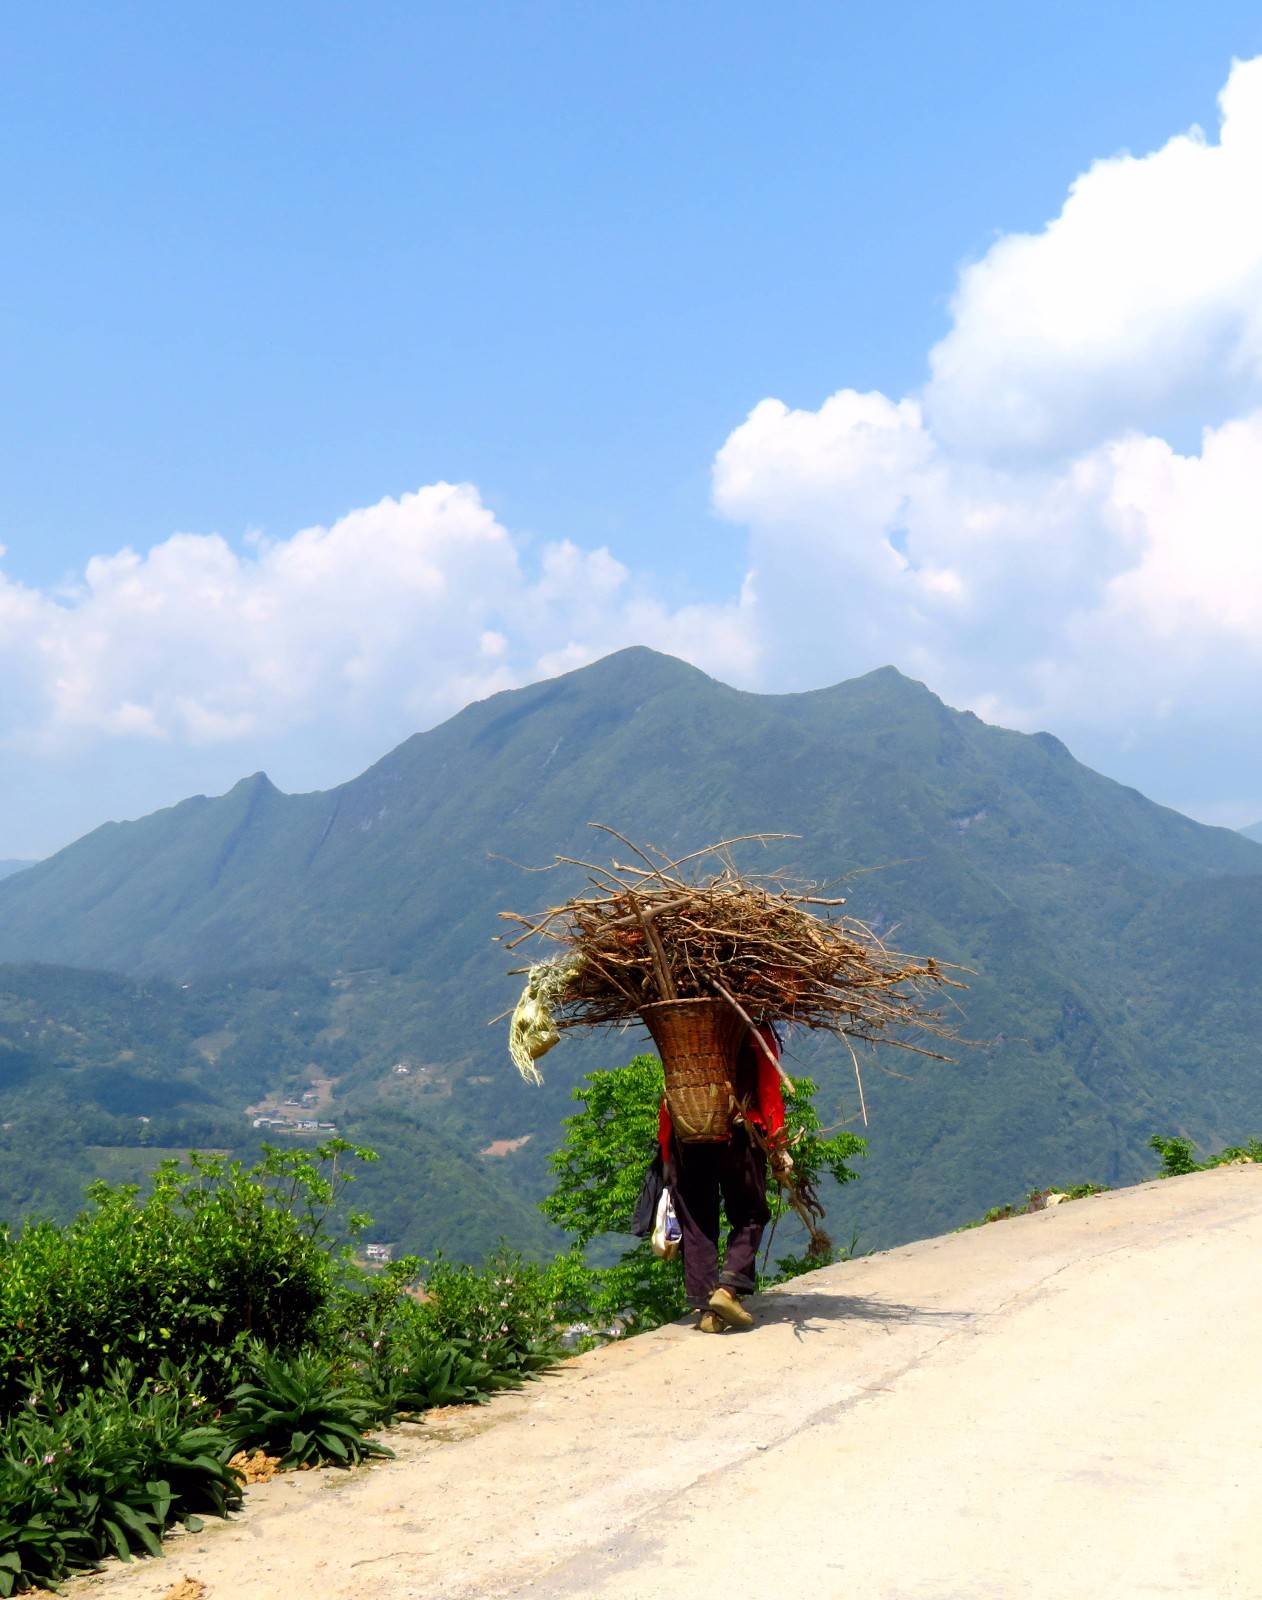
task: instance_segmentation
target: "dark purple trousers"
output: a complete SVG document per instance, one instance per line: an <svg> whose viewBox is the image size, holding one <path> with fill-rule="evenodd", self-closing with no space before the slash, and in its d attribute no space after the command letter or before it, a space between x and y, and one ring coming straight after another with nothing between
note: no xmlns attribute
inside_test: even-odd
<svg viewBox="0 0 1262 1600"><path fill-rule="evenodd" d="M754 1291L757 1250L770 1215L766 1197L767 1179L766 1159L762 1151L753 1146L744 1127L736 1126L729 1141L710 1143L684 1143L673 1139L671 1187L675 1211L682 1231L681 1248L688 1304L695 1309L705 1308L714 1289L721 1285L743 1294ZM721 1271L719 1267L721 1207L730 1226Z"/></svg>

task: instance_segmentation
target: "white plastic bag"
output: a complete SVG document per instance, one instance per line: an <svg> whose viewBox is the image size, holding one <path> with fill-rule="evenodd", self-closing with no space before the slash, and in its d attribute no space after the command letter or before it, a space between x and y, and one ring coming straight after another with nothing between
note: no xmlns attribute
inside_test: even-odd
<svg viewBox="0 0 1262 1600"><path fill-rule="evenodd" d="M660 1259L671 1260L677 1256L681 1247L682 1231L675 1212L670 1188L663 1188L657 1207L651 1241L654 1255Z"/></svg>

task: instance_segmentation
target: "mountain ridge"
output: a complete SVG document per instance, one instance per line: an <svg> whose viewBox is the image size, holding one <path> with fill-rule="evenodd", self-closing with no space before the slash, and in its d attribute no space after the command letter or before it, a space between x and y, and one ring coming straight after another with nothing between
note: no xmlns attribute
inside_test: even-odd
<svg viewBox="0 0 1262 1600"><path fill-rule="evenodd" d="M380 824L406 784L441 798L442 773L455 753L487 764L507 749L524 723L546 720L578 686L588 704L552 744L547 764L563 768L569 757L563 746L626 725L663 698L703 684L712 714L723 708L766 730L768 756L787 766L806 752L784 749L786 726L800 728L823 709L832 720L833 737L846 737L875 713L886 718L886 734L941 735L944 746L959 746L962 730L1056 758L1068 754L1061 742L991 727L967 712L954 712L926 687L889 667L803 695L759 695L722 685L696 669L642 647L633 647L567 674L471 704L431 731L413 735L359 775L329 790L286 795L261 771L241 780L220 797L195 796L135 821L107 823L0 888L0 960L43 960L175 973L182 962L223 967L223 952L171 939L171 918L188 917L190 896L213 905L208 938L233 932L233 889L249 871L290 887L310 875L339 833L348 858L365 854L363 842L345 837L354 830L366 838ZM1130 820L1160 816L1181 845L1201 840L1200 854L1219 858L1208 870L1256 871L1248 846L1226 829L1208 829L1074 762L1075 775L1138 802ZM61 911L49 887L58 881L83 883L86 874L92 884ZM250 949L245 959L299 959L303 952ZM179 906L155 880L182 872ZM198 851L197 878L189 880L189 846ZM135 872L147 864L150 876L137 885ZM133 924L119 941L118 918ZM768 818L761 826L781 831L781 821ZM601 795L592 794L593 817L599 813ZM93 924L104 925L101 939L91 937ZM958 749L937 754L944 766Z"/></svg>
<svg viewBox="0 0 1262 1600"><path fill-rule="evenodd" d="M437 1133L465 1154L531 1136L498 1170L528 1198L547 1184L546 1159L580 1073L643 1049L637 1038L569 1037L549 1061L542 1091L520 1085L487 1021L516 998L507 956L491 942L498 910L555 901L583 882L572 869L537 878L515 867L609 854L592 819L678 855L731 835L774 831L797 837L739 851L740 865L847 884L851 912L900 945L973 968L961 1031L980 1042L950 1068L918 1068L905 1082L868 1067L873 1149L864 1183L841 1199L870 1244L950 1224L1040 1181L1122 1180L1144 1171L1147 1134L1174 1126L1226 1143L1262 1114L1252 1043L1262 1023L1249 963L1262 959L1262 850L1234 832L1202 826L1080 765L1055 737L993 728L890 667L805 695L765 696L731 688L674 659L636 648L538 684L499 693L406 740L358 776L331 790L285 796L260 772L216 798L196 797L136 822L108 824L0 888L0 961L45 961L197 984L229 970L300 969L324 984L323 1019L296 1055L275 1061L276 1082L334 1081L339 1128L402 1153ZM792 1043L796 1069L818 1077L825 1122L857 1114L849 1058L809 1035ZM396 1235L410 1237L406 1208L388 1195ZM1187 1028L1208 983L1215 1007ZM1171 953L1205 977L1192 988ZM1153 1054L1160 1036L1179 1046Z"/></svg>

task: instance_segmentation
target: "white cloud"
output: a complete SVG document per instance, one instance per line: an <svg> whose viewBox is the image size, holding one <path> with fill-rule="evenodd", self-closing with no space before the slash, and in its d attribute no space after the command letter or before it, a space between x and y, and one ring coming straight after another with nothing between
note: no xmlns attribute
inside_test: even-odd
<svg viewBox="0 0 1262 1600"><path fill-rule="evenodd" d="M1129 439L1111 452L1115 472L1109 505L1118 522L1136 537L1136 561L1109 582L1106 611L1121 626L1135 626L1170 650L1202 634L1213 636L1225 648L1262 653L1262 415L1260 411L1207 432L1199 456L1182 457L1159 439Z"/></svg>
<svg viewBox="0 0 1262 1600"><path fill-rule="evenodd" d="M1072 185L1063 209L1039 234L1006 235L961 275L953 303L953 328L930 354L931 378L923 400L936 436L954 450L991 458L1012 451L1078 450L1124 429L1158 430L1197 413L1206 421L1222 420L1233 408L1262 402L1262 57L1235 65L1220 96L1221 132L1215 143L1194 127L1147 156L1121 155L1096 163Z"/></svg>
<svg viewBox="0 0 1262 1600"><path fill-rule="evenodd" d="M755 523L773 520L807 526L826 518L849 544L856 560L869 561L873 543L866 535L897 523L910 479L933 453L916 402L908 400L895 404L882 395L844 390L829 398L817 412L790 410L777 400L763 400L731 436L715 460L714 497L721 511Z"/></svg>
<svg viewBox="0 0 1262 1600"><path fill-rule="evenodd" d="M644 638L737 675L749 668L738 603L676 612L654 601L605 550L586 551L569 542L544 546L532 572L512 538L469 485L435 484L279 540L251 539L244 553L216 535L178 534L143 555L130 550L90 561L80 587L61 599L0 579L0 663L7 685L0 736L9 746L52 753L101 738L155 740L200 745L278 737L300 726L369 721L381 729L380 739L409 732L478 695L538 676L555 663L584 660Z"/></svg>
<svg viewBox="0 0 1262 1600"><path fill-rule="evenodd" d="M1257 729L1262 642L1262 205L1262 59L1234 66L1221 98L1224 125L1216 144L1193 129L1147 157L1101 161L1075 182L1062 212L1041 234L1006 237L961 275L952 328L930 356L931 378L922 394L899 399L842 390L812 413L764 399L729 437L713 464L715 508L749 527L766 676L806 686L894 660L958 703L1019 727L1052 726L1116 768L1163 741L1172 749L1158 789L1194 805L1191 773L1179 773L1178 741L1218 728L1217 761L1251 772L1262 815L1262 744ZM1200 445L1183 443L1195 418Z"/></svg>

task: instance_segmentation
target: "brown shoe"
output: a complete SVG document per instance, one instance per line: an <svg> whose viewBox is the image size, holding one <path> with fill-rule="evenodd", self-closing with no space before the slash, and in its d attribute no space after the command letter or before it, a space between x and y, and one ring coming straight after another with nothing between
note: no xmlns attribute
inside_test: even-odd
<svg viewBox="0 0 1262 1600"><path fill-rule="evenodd" d="M700 1314L696 1327L697 1331L713 1334L721 1334L727 1331L726 1323L713 1311L707 1309Z"/></svg>
<svg viewBox="0 0 1262 1600"><path fill-rule="evenodd" d="M747 1329L754 1325L754 1317L740 1302L736 1295L724 1287L719 1287L710 1296L709 1307L728 1327Z"/></svg>

